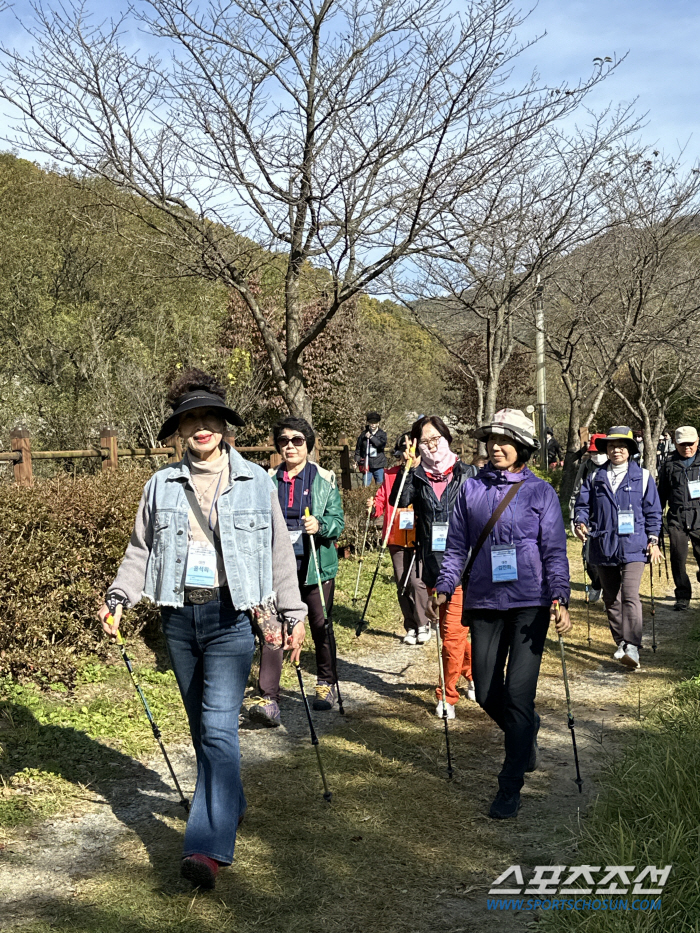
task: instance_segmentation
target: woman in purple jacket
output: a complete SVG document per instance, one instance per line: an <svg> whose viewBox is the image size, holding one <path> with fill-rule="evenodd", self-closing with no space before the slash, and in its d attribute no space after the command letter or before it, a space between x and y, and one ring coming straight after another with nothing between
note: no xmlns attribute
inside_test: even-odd
<svg viewBox="0 0 700 933"><path fill-rule="evenodd" d="M503 409L474 433L477 438L486 442L489 461L473 479L466 479L457 499L448 533L445 555L436 585L435 605L442 605L462 582L464 593L463 623L471 628L473 676L477 701L505 734L505 760L499 776L499 789L490 809L490 817L500 819L515 817L520 807L520 795L525 773L537 768L537 734L540 722L534 703L541 660L549 623L554 620L558 635L571 630L568 608L570 588L565 529L559 502L553 487L524 466L538 446L532 422L519 410ZM476 546L487 523L507 494L512 498L477 552ZM467 561L474 557L468 581L462 579ZM560 611L556 618L554 600L559 601ZM508 492L517 483L517 493Z"/></svg>
<svg viewBox="0 0 700 933"><path fill-rule="evenodd" d="M662 520L662 511L656 486L648 471L640 466L631 458L640 451L628 426L617 426L610 429L607 436L595 440L597 450L606 454L608 458L598 471L587 478L580 489L575 506L575 533L584 543L590 534L590 561L597 566L603 590L603 598L616 648L613 657L632 670L639 669L639 650L642 640L642 607L639 589L646 562L660 563L661 556L658 544Z"/></svg>

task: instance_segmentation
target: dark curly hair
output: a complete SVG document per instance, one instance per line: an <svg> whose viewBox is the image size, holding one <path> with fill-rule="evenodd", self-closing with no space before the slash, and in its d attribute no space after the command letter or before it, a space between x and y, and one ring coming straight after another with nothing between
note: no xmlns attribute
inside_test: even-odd
<svg viewBox="0 0 700 933"><path fill-rule="evenodd" d="M203 390L219 397L226 402L226 389L219 383L215 377L197 368L189 368L179 375L177 379L170 385L167 396L167 401L173 409L177 406L177 402L183 395L196 390Z"/></svg>

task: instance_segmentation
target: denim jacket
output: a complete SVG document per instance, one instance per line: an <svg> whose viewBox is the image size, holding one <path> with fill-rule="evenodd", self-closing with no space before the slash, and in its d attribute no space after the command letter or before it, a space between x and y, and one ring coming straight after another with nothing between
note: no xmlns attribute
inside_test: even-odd
<svg viewBox="0 0 700 933"><path fill-rule="evenodd" d="M129 605L133 605L144 595L159 606L181 607L184 603L184 581L187 563L189 505L184 489L191 485L189 468L184 460L159 469L145 486L131 539L116 578L109 590L125 596ZM219 532L226 577L233 604L237 609L246 610L266 602L274 595L273 566L273 526L279 521L284 529L284 518L273 514L277 495L271 480L262 468L243 459L234 448L229 447L230 481L218 499ZM285 572L295 566L292 548L286 532L275 536L275 550L282 549ZM279 610L298 609L302 618L305 607L300 602L294 574L295 606L279 606Z"/></svg>

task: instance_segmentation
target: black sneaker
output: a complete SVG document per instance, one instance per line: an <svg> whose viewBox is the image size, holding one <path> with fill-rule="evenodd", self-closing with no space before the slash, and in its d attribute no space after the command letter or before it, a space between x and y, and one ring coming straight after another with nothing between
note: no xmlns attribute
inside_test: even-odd
<svg viewBox="0 0 700 933"><path fill-rule="evenodd" d="M676 611L685 611L689 609L689 600L677 599L675 604L673 608Z"/></svg>
<svg viewBox="0 0 700 933"><path fill-rule="evenodd" d="M526 769L526 773L534 772L537 768L538 760L538 747L537 738L541 722L539 714L535 713L536 719L535 728L529 761Z"/></svg>
<svg viewBox="0 0 700 933"><path fill-rule="evenodd" d="M511 794L506 794L503 790L499 790L495 798L490 807L489 816L494 819L505 819L514 818L517 814L521 805L520 793L517 791Z"/></svg>

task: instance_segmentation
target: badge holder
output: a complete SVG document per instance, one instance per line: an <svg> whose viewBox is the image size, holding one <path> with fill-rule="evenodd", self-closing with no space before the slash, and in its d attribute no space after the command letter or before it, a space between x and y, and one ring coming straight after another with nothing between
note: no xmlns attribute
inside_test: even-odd
<svg viewBox="0 0 700 933"><path fill-rule="evenodd" d="M515 546L511 545L496 545L491 547L492 581L493 583L518 581L517 555Z"/></svg>
<svg viewBox="0 0 700 933"><path fill-rule="evenodd" d="M634 534L635 523L634 520L634 512L631 510L620 510L618 513L618 535L629 535Z"/></svg>

